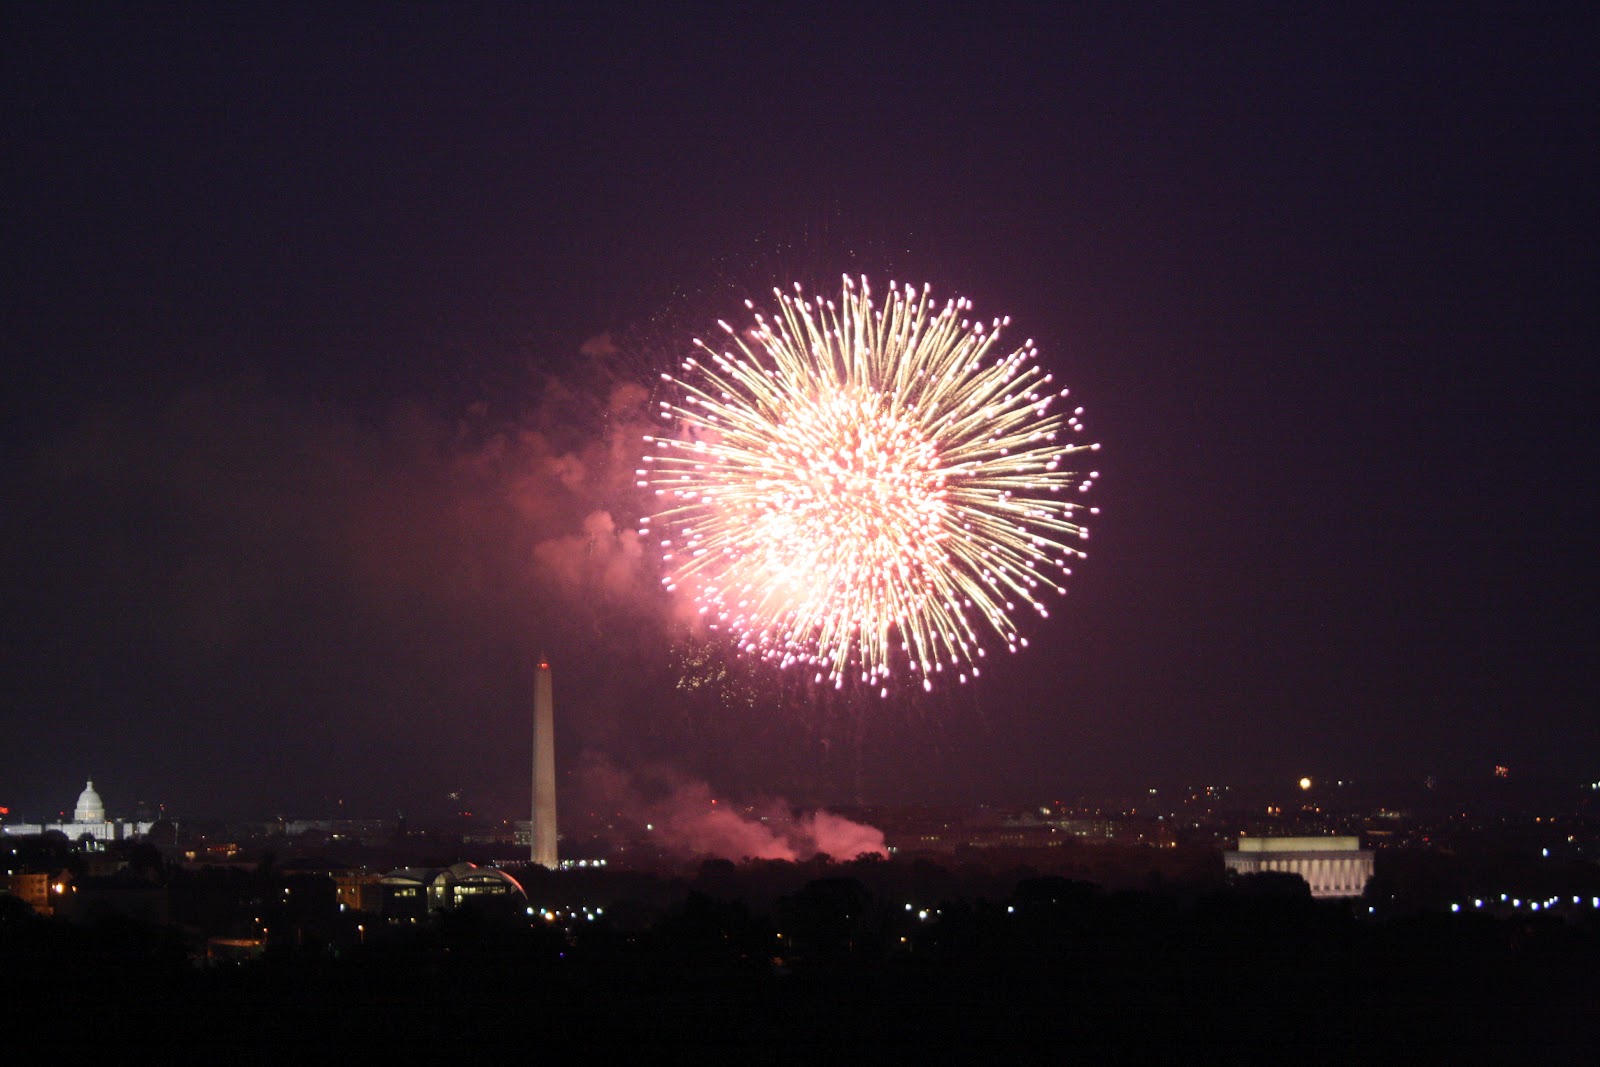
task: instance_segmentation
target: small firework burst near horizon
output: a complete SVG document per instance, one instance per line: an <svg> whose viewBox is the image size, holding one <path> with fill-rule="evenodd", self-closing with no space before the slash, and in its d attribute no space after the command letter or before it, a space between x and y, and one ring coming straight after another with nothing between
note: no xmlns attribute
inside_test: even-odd
<svg viewBox="0 0 1600 1067"><path fill-rule="evenodd" d="M891 285L880 307L866 280L845 277L839 300L774 289L775 314L746 302L753 324L741 330L720 322L727 340L716 348L699 340L676 374L662 374L667 399L658 402L664 433L648 436L637 485L654 491L655 513L642 521L664 559L666 588L691 598L709 626L730 635L740 649L842 687L857 681L887 695L895 676L915 677L928 690L946 673L963 683L979 673L987 642L997 641L1013 652L1027 645L1013 618L1025 608L1048 616L1047 597L1061 594L1089 531L1080 519L1098 512L1081 501L1099 472L1069 469L1068 458L1100 447L1080 442L1082 408L1064 410L1068 392L1040 367L1032 339L1010 349L999 341L1010 319L977 320L964 297L935 303L928 288Z"/></svg>

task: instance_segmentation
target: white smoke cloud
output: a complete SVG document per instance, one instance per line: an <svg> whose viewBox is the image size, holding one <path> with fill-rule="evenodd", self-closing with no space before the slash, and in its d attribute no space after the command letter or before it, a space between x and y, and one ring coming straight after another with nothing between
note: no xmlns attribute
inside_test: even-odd
<svg viewBox="0 0 1600 1067"><path fill-rule="evenodd" d="M651 840L665 852L686 859L705 858L803 861L820 854L847 861L865 853L887 856L884 834L880 830L822 810L796 814L787 803L773 797L744 805L716 795L709 784L658 766L635 776L588 752L579 770L580 788L591 806L620 814L633 825L651 825Z"/></svg>

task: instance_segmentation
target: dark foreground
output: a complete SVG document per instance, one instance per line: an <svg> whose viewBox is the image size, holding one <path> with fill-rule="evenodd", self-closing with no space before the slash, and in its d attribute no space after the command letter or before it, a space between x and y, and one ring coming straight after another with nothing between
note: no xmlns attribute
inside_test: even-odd
<svg viewBox="0 0 1600 1067"><path fill-rule="evenodd" d="M947 903L938 919L904 936L898 915L845 878L811 883L764 916L741 904L693 894L646 929L627 933L596 923L577 931L510 927L468 914L336 952L282 946L249 963L194 965L180 930L119 920L75 927L11 911L3 925L3 1001L9 1047L38 1043L54 1050L166 1051L251 1062L305 1062L399 1051L608 1052L762 1062L910 1060L1007 1062L1086 1058L1124 1062L1219 1062L1292 1057L1298 1063L1387 1062L1426 1052L1451 1062L1594 1062L1600 1047L1600 956L1594 924L1437 915L1373 922L1349 906L1231 892L1189 900L1149 893L1109 895L1079 883L1040 878L1001 903Z"/></svg>

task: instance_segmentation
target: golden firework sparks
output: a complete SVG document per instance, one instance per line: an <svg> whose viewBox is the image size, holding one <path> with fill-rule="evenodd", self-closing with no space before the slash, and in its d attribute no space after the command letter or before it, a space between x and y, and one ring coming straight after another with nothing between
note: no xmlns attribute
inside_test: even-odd
<svg viewBox="0 0 1600 1067"><path fill-rule="evenodd" d="M692 597L710 625L732 634L741 649L842 685L853 678L887 693L891 676L903 670L930 688L948 668L963 682L977 673L990 634L1014 651L1027 644L1012 619L1020 604L1047 616L1046 595L1061 594L1088 531L1079 518L1098 511L1079 501L1099 472L1067 470L1068 457L1100 446L1074 443L1083 410L1051 411L1068 396L1039 365L1032 339L1007 352L999 340L1010 319L976 320L963 297L935 305L928 290L891 285L885 306L875 304L867 280L845 277L839 302L774 289L778 312L770 319L747 300L754 324L741 331L721 322L730 348L713 348L700 341L677 375L663 374L673 399L661 401L659 415L672 432L648 438L638 484L656 493L655 533L666 565L666 587Z"/></svg>

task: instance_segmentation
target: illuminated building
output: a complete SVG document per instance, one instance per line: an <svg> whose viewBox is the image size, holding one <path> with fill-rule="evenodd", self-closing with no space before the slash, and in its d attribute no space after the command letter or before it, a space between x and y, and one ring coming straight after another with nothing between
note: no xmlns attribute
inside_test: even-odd
<svg viewBox="0 0 1600 1067"><path fill-rule="evenodd" d="M1240 876L1270 871L1297 874L1307 882L1315 899L1361 896L1373 871L1373 853L1360 848L1359 838L1352 836L1324 837L1257 837L1241 836L1237 850L1224 851L1225 864L1230 875Z"/></svg>
<svg viewBox="0 0 1600 1067"><path fill-rule="evenodd" d="M551 670L548 661L541 657L536 674L533 732L531 853L532 862L550 869L558 868L553 727L553 702Z"/></svg>
<svg viewBox="0 0 1600 1067"><path fill-rule="evenodd" d="M519 882L503 871L470 863L458 863L447 868L403 868L384 875L378 882L381 898L381 914L388 923L413 923L427 919L436 912L446 912L467 906L507 915L520 914L526 907L526 894Z"/></svg>
<svg viewBox="0 0 1600 1067"><path fill-rule="evenodd" d="M97 845L107 841L120 840L142 836L150 830L153 822L117 821L108 818L104 805L91 780L80 794L74 809L72 821L37 824L7 824L0 828L6 834L12 836L31 836L57 830L74 842L87 842Z"/></svg>
<svg viewBox="0 0 1600 1067"><path fill-rule="evenodd" d="M341 907L358 912L378 913L381 909L381 876L371 872L347 869L330 872L335 885L337 900Z"/></svg>
<svg viewBox="0 0 1600 1067"><path fill-rule="evenodd" d="M21 872L0 875L0 895L14 896L26 903L38 914L48 916L52 914L52 906L50 896L52 887L49 874L41 872Z"/></svg>

